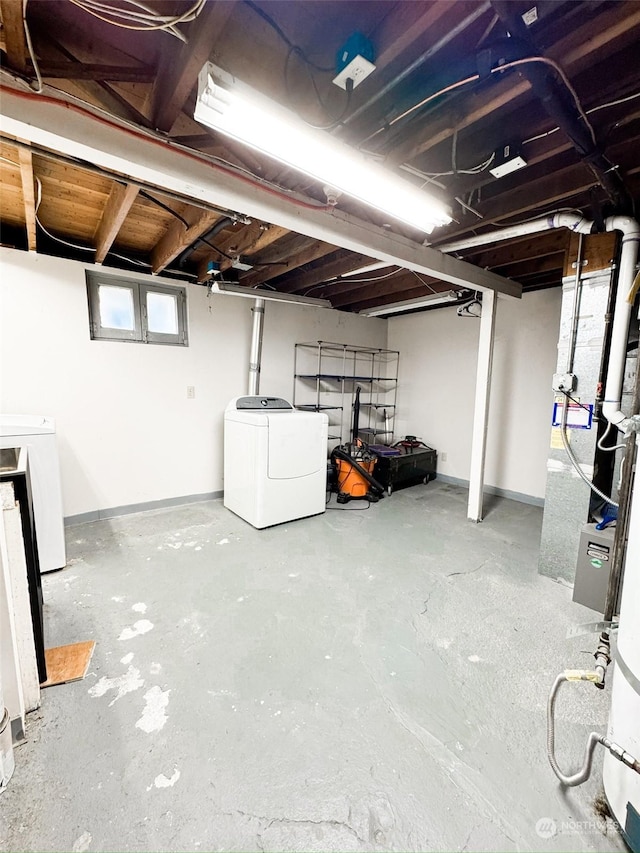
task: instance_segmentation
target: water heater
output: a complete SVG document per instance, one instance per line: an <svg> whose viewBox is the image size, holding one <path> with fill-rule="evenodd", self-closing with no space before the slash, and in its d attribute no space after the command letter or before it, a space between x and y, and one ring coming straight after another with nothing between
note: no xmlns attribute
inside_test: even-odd
<svg viewBox="0 0 640 853"><path fill-rule="evenodd" d="M624 579L620 603L620 619L613 677L608 737L636 757L640 755L640 477L636 471L633 488ZM633 852L640 853L640 775L619 761L607 752L604 759L603 777L605 792L611 811Z"/></svg>

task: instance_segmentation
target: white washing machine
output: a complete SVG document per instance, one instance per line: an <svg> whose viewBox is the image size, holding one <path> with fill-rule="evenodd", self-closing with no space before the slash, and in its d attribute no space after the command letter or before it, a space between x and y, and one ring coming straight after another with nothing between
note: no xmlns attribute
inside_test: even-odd
<svg viewBox="0 0 640 853"><path fill-rule="evenodd" d="M233 399L226 408L224 434L224 506L259 529L324 512L326 497L328 420L326 414L296 410L283 398L260 396L246 396Z"/></svg>
<svg viewBox="0 0 640 853"><path fill-rule="evenodd" d="M63 568L66 564L66 556L61 485L54 418L29 415L2 415L0 417L0 448L27 447L38 551L41 573Z"/></svg>

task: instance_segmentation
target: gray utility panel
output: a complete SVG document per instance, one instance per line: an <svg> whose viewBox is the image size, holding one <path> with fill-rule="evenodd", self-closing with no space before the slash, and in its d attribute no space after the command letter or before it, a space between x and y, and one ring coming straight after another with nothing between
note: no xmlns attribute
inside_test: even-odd
<svg viewBox="0 0 640 853"><path fill-rule="evenodd" d="M607 528L603 530L597 530L594 523L584 524L580 537L573 595L573 600L600 613L604 612L605 602L612 559L615 528ZM616 604L616 614L618 609Z"/></svg>

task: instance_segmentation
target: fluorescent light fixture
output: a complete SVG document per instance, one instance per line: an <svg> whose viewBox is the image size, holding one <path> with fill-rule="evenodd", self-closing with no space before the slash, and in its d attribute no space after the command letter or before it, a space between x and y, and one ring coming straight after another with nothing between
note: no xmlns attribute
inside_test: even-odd
<svg viewBox="0 0 640 853"><path fill-rule="evenodd" d="M442 293L437 293L426 296L400 302L392 303L374 308L364 309L359 312L360 314L373 317L384 316L391 314L399 313L425 307L433 307L437 305L455 302L458 302L460 298L457 291L449 291Z"/></svg>
<svg viewBox="0 0 640 853"><path fill-rule="evenodd" d="M326 299L302 296L259 289L251 288L226 282L218 282L214 281L209 288L212 293L256 299L328 308L332 307L331 302Z"/></svg>
<svg viewBox="0 0 640 853"><path fill-rule="evenodd" d="M252 89L212 63L206 63L199 74L198 94L194 116L196 121L262 152L326 185L390 216L428 233L435 227L452 222L449 212L441 201L378 164L369 162L364 155L323 131L308 126L294 113Z"/></svg>
<svg viewBox="0 0 640 853"><path fill-rule="evenodd" d="M395 265L388 262L378 262L341 274L338 278L346 278L390 267Z"/></svg>

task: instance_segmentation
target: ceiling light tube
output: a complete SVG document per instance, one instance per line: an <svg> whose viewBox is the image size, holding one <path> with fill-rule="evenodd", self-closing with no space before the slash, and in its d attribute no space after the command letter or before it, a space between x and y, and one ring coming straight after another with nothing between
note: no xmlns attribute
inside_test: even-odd
<svg viewBox="0 0 640 853"><path fill-rule="evenodd" d="M358 268L358 269L343 273L338 277L343 278L351 277L357 275L388 268L395 265L385 262L377 262L369 265Z"/></svg>
<svg viewBox="0 0 640 853"><path fill-rule="evenodd" d="M459 296L457 291L448 291L443 293L437 293L426 296L380 306L374 308L364 309L359 312L362 315L373 317L383 317L389 314L393 314L425 307L433 307L437 305L455 302L459 302Z"/></svg>
<svg viewBox="0 0 640 853"><path fill-rule="evenodd" d="M198 93L194 115L195 120L221 133L246 144L336 190L429 234L434 227L449 224L451 220L448 210L442 202L379 164L368 161L364 155L327 133L306 125L296 114L264 96L212 63L206 63L199 74Z"/></svg>
<svg viewBox="0 0 640 853"><path fill-rule="evenodd" d="M328 308L332 307L331 302L326 299L312 297L300 296L261 289L251 288L241 285L224 282L213 282L210 287L210 292L217 294L237 296L254 299L262 299L266 301L271 301Z"/></svg>

